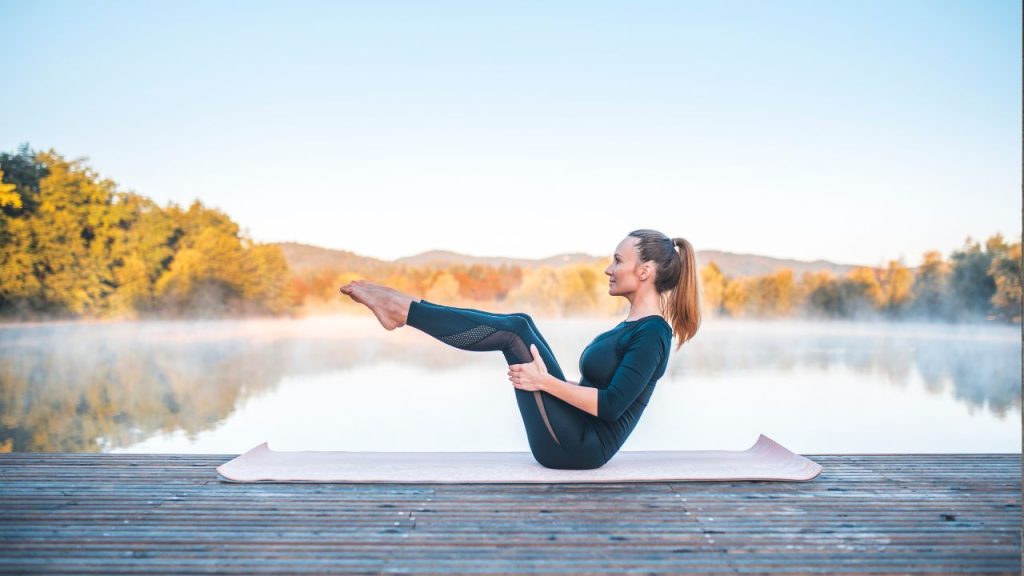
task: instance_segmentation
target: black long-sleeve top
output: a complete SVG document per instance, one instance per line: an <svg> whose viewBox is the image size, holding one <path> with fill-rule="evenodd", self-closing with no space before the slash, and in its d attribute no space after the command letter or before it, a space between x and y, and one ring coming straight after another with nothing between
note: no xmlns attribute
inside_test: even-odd
<svg viewBox="0 0 1024 576"><path fill-rule="evenodd" d="M672 339L672 328L662 316L652 315L635 320L622 322L612 329L597 336L583 351L579 365L581 376L580 385L598 388L598 414L592 423L609 459L619 450L633 430L651 397L656 383L666 370Z"/></svg>

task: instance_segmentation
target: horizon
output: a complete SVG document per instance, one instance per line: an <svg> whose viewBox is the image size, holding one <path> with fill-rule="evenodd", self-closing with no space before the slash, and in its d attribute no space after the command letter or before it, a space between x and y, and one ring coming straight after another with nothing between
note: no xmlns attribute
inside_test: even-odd
<svg viewBox="0 0 1024 576"><path fill-rule="evenodd" d="M539 261L566 255L580 254L598 259L605 256L581 251L569 252L561 252L539 257L525 257L502 255L480 255L437 248L421 250L415 253L399 256L393 259L386 259L364 254L345 248L332 248L303 242L289 241L270 241L274 244L296 244L314 248L352 253L363 258L372 258L392 262L402 259L412 258L433 252L441 252L481 259L506 259ZM872 264L842 262L826 259L805 260L804 259L753 253L722 250L712 248L700 249L694 248L694 252L698 254L702 252L715 252L737 256L750 256L775 260L794 261L804 263L812 263L820 261L839 266L868 267L883 267L888 263ZM1016 238L1004 238L1007 242L1014 241L1020 241L1020 235ZM985 238L972 238L973 240L983 244ZM917 264L912 266L904 262L903 265L908 268L917 268ZM943 259L948 260L949 254L943 253ZM612 258L609 253L608 258Z"/></svg>
<svg viewBox="0 0 1024 576"><path fill-rule="evenodd" d="M412 244L483 258L541 259L563 253L608 254L630 230L649 227L690 241L696 251L712 250L782 259L877 266L893 259L915 268L929 249L947 256L969 237L979 242L999 232L1009 242L1021 238L1021 5L1010 2L809 4L801 2L712 4L644 2L626 7L595 4L488 6L457 2L379 6L264 2L245 4L19 2L0 0L1 27L14 51L8 73L19 80L18 89L0 92L0 104L13 111L0 138L0 150L13 151L23 143L72 158L86 157L96 173L163 205L197 199L226 213L257 242L297 242L392 261L409 255Z"/></svg>

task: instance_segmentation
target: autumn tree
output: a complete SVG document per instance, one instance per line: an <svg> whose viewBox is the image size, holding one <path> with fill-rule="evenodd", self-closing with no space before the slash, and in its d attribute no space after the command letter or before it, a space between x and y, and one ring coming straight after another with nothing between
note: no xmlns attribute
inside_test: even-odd
<svg viewBox="0 0 1024 576"><path fill-rule="evenodd" d="M722 306L731 317L740 317L744 316L748 313L749 305L752 295L754 284L753 280L749 278L738 278L731 279L726 283L723 295Z"/></svg>
<svg viewBox="0 0 1024 576"><path fill-rule="evenodd" d="M798 304L798 291L794 279L793 270L786 268L780 268L773 273L760 278L757 283L757 290L760 294L758 299L759 305L758 314L765 316L782 317L790 315Z"/></svg>
<svg viewBox="0 0 1024 576"><path fill-rule="evenodd" d="M43 289L42 270L37 267L37 260L34 252L35 236L32 220L37 210L40 181L46 175L47 169L24 144L16 153L0 153L0 183L3 187L3 200L0 204L0 312L23 314L44 309L46 305Z"/></svg>
<svg viewBox="0 0 1024 576"><path fill-rule="evenodd" d="M560 279L559 275L554 267L545 265L535 268L524 273L522 283L509 293L508 299L526 306L539 313L553 315L561 313L561 290L559 286Z"/></svg>
<svg viewBox="0 0 1024 576"><path fill-rule="evenodd" d="M38 205L39 180L46 174L46 169L25 146L16 154L0 153L0 311L10 312L14 311L25 312L43 307L45 302L40 279L37 275L35 256L33 252L34 236L30 221Z"/></svg>
<svg viewBox="0 0 1024 576"><path fill-rule="evenodd" d="M884 303L883 292L878 277L873 269L866 267L857 267L847 273L840 283L840 292L841 316L851 318L873 316Z"/></svg>
<svg viewBox="0 0 1024 576"><path fill-rule="evenodd" d="M701 283L703 290L702 299L703 307L703 311L710 316L718 316L724 311L723 306L725 287L728 280L714 261L711 261L700 270Z"/></svg>
<svg viewBox="0 0 1024 576"><path fill-rule="evenodd" d="M940 251L928 251L923 256L923 262L917 269L912 286L912 299L911 310L916 315L931 318L938 318L944 316L947 308L947 289L950 267L948 263L944 261Z"/></svg>
<svg viewBox="0 0 1024 576"><path fill-rule="evenodd" d="M889 260L886 268L881 274L879 281L881 289L882 310L892 317L903 317L908 310L913 299L912 287L913 283L913 274L901 261Z"/></svg>
<svg viewBox="0 0 1024 576"><path fill-rule="evenodd" d="M804 300L807 314L813 317L838 317L842 312L839 282L830 270L822 270L812 273L803 273L798 289Z"/></svg>
<svg viewBox="0 0 1024 576"><path fill-rule="evenodd" d="M1004 320L1015 322L1021 322L1022 290L1022 254L1021 241L1008 246L1006 250L994 255L989 272L995 282L996 292L992 297L991 302L994 313Z"/></svg>
<svg viewBox="0 0 1024 576"><path fill-rule="evenodd" d="M291 306L289 270L279 247L252 243L226 214L196 202L185 212L173 204L164 209L143 196L118 190L114 181L102 178L82 160L68 160L53 151L34 153L24 145L17 154L0 154L0 314L35 312L49 316L110 317L157 313L235 312L254 311L279 313Z"/></svg>
<svg viewBox="0 0 1024 576"><path fill-rule="evenodd" d="M449 304L455 302L459 297L459 282L449 271L439 271L432 283L430 287L425 293L424 298L429 301L440 304Z"/></svg>

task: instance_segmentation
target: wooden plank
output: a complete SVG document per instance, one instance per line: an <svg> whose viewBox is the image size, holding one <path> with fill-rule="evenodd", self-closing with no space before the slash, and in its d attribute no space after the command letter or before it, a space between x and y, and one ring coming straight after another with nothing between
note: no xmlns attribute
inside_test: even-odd
<svg viewBox="0 0 1024 576"><path fill-rule="evenodd" d="M811 482L676 482L549 484L235 484L219 482L213 469L234 455L18 454L0 455L0 573L246 573L531 572L564 573L682 572L705 573L768 572L805 573L902 572L1020 574L1021 570L1021 458L1019 454L811 455L825 470Z"/></svg>

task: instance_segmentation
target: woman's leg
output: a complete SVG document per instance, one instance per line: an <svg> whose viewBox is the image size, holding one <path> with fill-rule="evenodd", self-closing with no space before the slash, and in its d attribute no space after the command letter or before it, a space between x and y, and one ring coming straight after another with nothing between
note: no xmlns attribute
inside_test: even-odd
<svg viewBox="0 0 1024 576"><path fill-rule="evenodd" d="M452 306L445 306L457 310L473 312L491 317L503 317L516 316L525 319L529 324L534 333L543 345L550 351L551 348L544 338L542 334L528 314L516 312L504 314L505 313L496 313L469 308L464 308ZM424 299L420 299L419 302L437 305Z"/></svg>
<svg viewBox="0 0 1024 576"><path fill-rule="evenodd" d="M529 344L535 344L548 371L557 378L565 380L564 374L550 349L527 314L495 314L473 309L451 307L414 299L410 304L406 323L456 348L473 351L501 351L509 365L533 362ZM603 453L589 425L589 414L545 392L514 389L532 452L540 464L554 468L595 468L603 465Z"/></svg>

